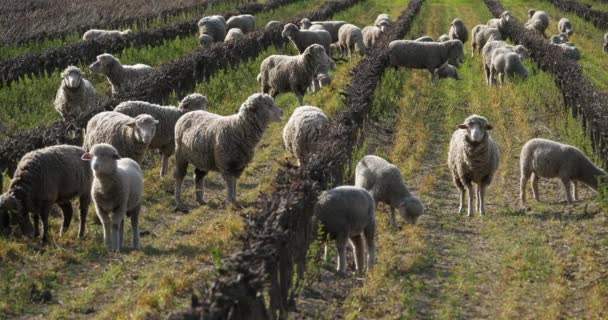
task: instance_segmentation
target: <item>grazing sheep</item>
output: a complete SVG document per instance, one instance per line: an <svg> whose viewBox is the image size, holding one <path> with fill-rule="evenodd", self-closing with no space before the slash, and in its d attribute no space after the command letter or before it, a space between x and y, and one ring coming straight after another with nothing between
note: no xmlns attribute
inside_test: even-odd
<svg viewBox="0 0 608 320"><path fill-rule="evenodd" d="M505 33L505 29L507 22L508 22L512 19L512 15L509 11L505 11L501 14L500 18L491 19L485 24L490 27L498 29L501 34Z"/></svg>
<svg viewBox="0 0 608 320"><path fill-rule="evenodd" d="M349 60L352 60L352 56L353 52L354 52L360 55L365 55L365 46L363 42L363 36L362 32L360 28L354 25L350 24L345 24L339 29L338 38L338 44L342 53L347 51L349 56Z"/></svg>
<svg viewBox="0 0 608 320"><path fill-rule="evenodd" d="M450 35L444 34L442 34L442 35L438 37L437 42L445 42L449 40L451 40L449 36Z"/></svg>
<svg viewBox="0 0 608 320"><path fill-rule="evenodd" d="M312 155L318 151L318 144L325 135L329 126L330 122L329 118L325 115L321 109L313 106L303 106L295 109L289 120L283 130L283 139L286 150L291 154L296 157L299 166L306 164Z"/></svg>
<svg viewBox="0 0 608 320"><path fill-rule="evenodd" d="M270 21L266 24L265 29L266 31L271 30L282 30L283 28L283 24L279 21L274 20Z"/></svg>
<svg viewBox="0 0 608 320"><path fill-rule="evenodd" d="M61 74L62 82L56 94L54 105L55 109L62 117L66 121L74 120L91 108L96 107L97 103L97 98L95 89L91 83L86 79L80 69L74 66L68 66Z"/></svg>
<svg viewBox="0 0 608 320"><path fill-rule="evenodd" d="M158 149L162 155L162 165L160 173L161 178L165 176L168 170L169 158L174 152L175 148L175 125L180 117L189 112L197 110L207 110L208 102L207 97L196 93L187 96L181 101L177 108L171 106L167 107L157 105L142 101L127 101L120 104L113 110L127 115L131 117L135 117L144 114L151 115L158 123L154 136L148 147L150 149Z"/></svg>
<svg viewBox="0 0 608 320"><path fill-rule="evenodd" d="M318 44L322 46L325 50L328 56L331 56L331 36L328 31L322 30L301 30L294 24L290 23L285 25L282 32L282 36L285 38L289 38L295 46L301 55L310 45L314 44Z"/></svg>
<svg viewBox="0 0 608 320"><path fill-rule="evenodd" d="M398 209L400 214L404 221L411 224L415 224L419 216L423 214L424 208L419 198L413 195L406 186L402 175L399 168L380 157L372 155L367 155L360 160L356 167L355 178L355 186L365 189L370 192L376 204L382 202L390 206L390 212L389 221L392 226L396 227L395 215L394 210Z"/></svg>
<svg viewBox="0 0 608 320"><path fill-rule="evenodd" d="M420 37L414 40L414 41L425 42L434 42L433 38L429 36L424 36Z"/></svg>
<svg viewBox="0 0 608 320"><path fill-rule="evenodd" d="M80 218L80 227L78 235L80 239L84 239L87 213L90 200L90 194L92 178L92 173L88 165L79 159L85 152L81 147L66 145L57 145L29 152L23 156L18 165L8 191L0 197L0 219L3 223L4 228L8 227L8 220L15 218L18 222L24 234L30 234L32 228L28 213L32 213L34 220L34 236L39 237L39 221L41 217L43 227L42 242L47 243L49 230L48 217L52 207L56 202L63 211L63 222L60 235L66 234L70 225L73 211L70 200L79 196Z"/></svg>
<svg viewBox="0 0 608 320"><path fill-rule="evenodd" d="M558 30L560 33L564 33L570 36L573 34L573 29L572 24L570 20L566 18L563 18L559 20L558 25Z"/></svg>
<svg viewBox="0 0 608 320"><path fill-rule="evenodd" d="M482 55L487 84L489 85L491 84L490 77L490 73L492 62L492 55L495 50L501 48L509 50L518 54L521 61L526 60L529 56L529 51L525 47L521 45L517 45L513 46L503 41L499 40L497 41L493 40L487 42L483 48Z"/></svg>
<svg viewBox="0 0 608 320"><path fill-rule="evenodd" d="M230 116L222 116L204 111L194 111L186 114L179 119L175 127L176 160L175 179L175 195L176 209L182 208L181 195L182 183L189 163L193 163L195 176L196 200L199 204L205 204L204 195L204 178L209 171L219 171L223 176L227 186L227 203L237 204L236 187L236 182L253 157L256 146L270 122L280 121L283 111L275 103L273 98L266 94L257 93L252 95L242 104L238 113Z"/></svg>
<svg viewBox="0 0 608 320"><path fill-rule="evenodd" d="M604 53L608 53L608 34L607 32L604 36L604 38L603 49Z"/></svg>
<svg viewBox="0 0 608 320"><path fill-rule="evenodd" d="M471 44L472 52L471 56L473 57L477 48L478 54L481 54L482 49L488 41L497 40L503 40L502 36L499 30L495 28L489 27L485 25L478 25L472 29L472 40Z"/></svg>
<svg viewBox="0 0 608 320"><path fill-rule="evenodd" d="M83 35L82 40L87 41L99 41L107 39L117 39L125 36L132 33L131 29L127 29L123 31L115 30L108 30L93 29L86 31Z"/></svg>
<svg viewBox="0 0 608 320"><path fill-rule="evenodd" d="M315 75L313 79L312 84L309 88L310 91L314 93L319 91L322 87L328 86L332 83L333 79L329 74L329 70L335 70L335 63L331 59L326 63L320 64Z"/></svg>
<svg viewBox="0 0 608 320"><path fill-rule="evenodd" d="M124 219L130 216L132 229L132 241L134 249L139 249L139 215L143 198L144 184L144 175L138 163L128 158L121 158L117 150L111 145L103 143L94 145L89 152L82 155L82 160L89 161L94 177L91 189L91 194L97 214L103 225L104 241L109 250L116 252L120 251L122 244L124 229Z"/></svg>
<svg viewBox="0 0 608 320"><path fill-rule="evenodd" d="M504 84L505 74L511 78L517 75L525 80L528 76L528 70L524 67L518 54L506 48L498 48L492 52L490 71L490 86L494 85L495 80L497 75L500 86Z"/></svg>
<svg viewBox="0 0 608 320"><path fill-rule="evenodd" d="M451 22L451 26L449 32L449 36L451 40L460 40L464 45L468 40L468 30L466 26L461 19L457 18Z"/></svg>
<svg viewBox="0 0 608 320"><path fill-rule="evenodd" d="M549 25L549 17L547 13L543 11L537 11L531 8L528 12L529 16L529 20L525 23L524 27L529 30L538 32L546 38L545 31Z"/></svg>
<svg viewBox="0 0 608 320"><path fill-rule="evenodd" d="M444 64L440 67L435 70L435 75L440 78L438 79L447 78L452 78L456 80L461 80L461 78L460 78L456 67L450 64L445 63L447 64Z"/></svg>
<svg viewBox="0 0 608 320"><path fill-rule="evenodd" d="M329 32L331 36L331 43L338 42L338 35L339 29L347 23L343 21L317 21L311 22L309 19L305 18L300 21L301 29L306 30L310 29L313 25L317 25L322 26L325 30Z"/></svg>
<svg viewBox="0 0 608 320"><path fill-rule="evenodd" d="M559 35L554 35L550 37L549 42L552 44L560 44L568 42L568 35L564 33L560 33Z"/></svg>
<svg viewBox="0 0 608 320"><path fill-rule="evenodd" d="M376 26L368 26L362 29L363 42L366 48L366 49L370 49L375 46L376 43L379 39L383 33L382 29Z"/></svg>
<svg viewBox="0 0 608 320"><path fill-rule="evenodd" d="M416 69L426 69L432 74L432 80L435 80L435 69L440 68L443 64L454 61L457 66L463 62L463 44L458 40L450 40L442 43L432 42L423 42L404 40L394 40L389 45L389 50L390 64L394 67L403 66Z"/></svg>
<svg viewBox="0 0 608 320"><path fill-rule="evenodd" d="M119 60L114 57L110 54L102 54L97 56L97 60L88 67L93 73L102 74L108 79L112 87L112 94L115 94L124 90L128 85L132 86L150 74L155 70L151 67L143 64L138 64L130 66L128 65L122 65Z"/></svg>
<svg viewBox="0 0 608 320"><path fill-rule="evenodd" d="M521 171L520 188L520 198L522 206L526 207L526 194L525 187L531 176L532 180L532 186L533 196L535 200L540 201L538 189L538 184L539 178L560 178L565 190L567 203L571 203L578 200L577 191L577 180L596 190L598 189L598 180L599 178L608 176L606 172L594 165L590 159L580 150L576 147L545 139L536 138L530 140L523 146L520 156L520 167ZM573 188L571 193L571 184Z"/></svg>
<svg viewBox="0 0 608 320"><path fill-rule="evenodd" d="M254 16L249 14L242 14L240 15L236 15L229 18L225 23L228 30L233 28L237 28L242 30L246 34L255 31L256 20Z"/></svg>
<svg viewBox="0 0 608 320"><path fill-rule="evenodd" d="M154 137L156 130L156 126L159 122L149 115L145 114L141 114L133 118L127 115L113 111L109 111L99 113L90 119L87 125L84 146L85 150L90 151L94 144L108 143L118 150L119 156L130 158L140 163L143 161L145 151Z"/></svg>
<svg viewBox="0 0 608 320"><path fill-rule="evenodd" d="M374 23L374 26L376 26L380 28L383 32L387 32L388 30L392 25L392 20L388 14L379 14L376 19Z"/></svg>
<svg viewBox="0 0 608 320"><path fill-rule="evenodd" d="M347 241L352 245L354 253L356 270L363 273L363 270L370 271L375 263L376 257L375 234L376 225L375 212L375 202L369 192L362 188L351 186L341 186L324 192L319 196L314 208L314 214L323 225L323 229L330 237L336 241L336 248L338 253L337 266L337 272L345 272L346 264L346 256L345 252ZM327 258L327 244L325 244L325 258Z"/></svg>
<svg viewBox="0 0 608 320"><path fill-rule="evenodd" d="M226 34L226 23L224 18L219 16L209 16L203 18L198 22L199 32L200 33L199 40L199 44L202 46L207 46L214 42L219 42L224 41Z"/></svg>
<svg viewBox="0 0 608 320"><path fill-rule="evenodd" d="M224 41L225 42L232 41L236 41L241 40L245 38L245 35L242 30L241 30L237 28L231 28L227 33L225 38Z"/></svg>
<svg viewBox="0 0 608 320"><path fill-rule="evenodd" d="M448 160L448 166L452 175L453 181L459 190L460 200L460 204L458 212L462 213L465 194L465 188L468 193L468 208L467 215L472 217L473 203L473 183L477 184L477 198L476 207L481 215L485 215L485 193L487 186L491 183L498 166L499 160L499 153L497 145L488 132L492 127L489 123L486 118L478 115L472 115L467 118L464 123L460 124L452 136L449 147Z"/></svg>
<svg viewBox="0 0 608 320"><path fill-rule="evenodd" d="M279 93L286 92L294 92L297 96L299 105L303 106L303 97L314 78L320 66L330 64L330 59L325 50L321 45L313 44L306 49L303 53L297 56L276 55L272 55L264 59L260 67L260 73L257 78L263 93L269 93L274 99Z"/></svg>

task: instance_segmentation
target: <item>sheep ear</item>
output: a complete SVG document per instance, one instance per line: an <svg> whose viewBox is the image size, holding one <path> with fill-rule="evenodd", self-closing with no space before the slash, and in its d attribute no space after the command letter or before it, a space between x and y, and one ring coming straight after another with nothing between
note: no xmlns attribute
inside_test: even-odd
<svg viewBox="0 0 608 320"><path fill-rule="evenodd" d="M493 128L494 127L490 124L487 124L486 129L487 130L492 130Z"/></svg>
<svg viewBox="0 0 608 320"><path fill-rule="evenodd" d="M136 126L136 121L131 121L130 123L126 124L127 126L131 128L135 128Z"/></svg>
<svg viewBox="0 0 608 320"><path fill-rule="evenodd" d="M459 124L457 127L460 129L468 129L468 126L465 124Z"/></svg>
<svg viewBox="0 0 608 320"><path fill-rule="evenodd" d="M81 156L81 159L84 161L91 161L93 159L93 155L91 153L87 152L85 153Z"/></svg>

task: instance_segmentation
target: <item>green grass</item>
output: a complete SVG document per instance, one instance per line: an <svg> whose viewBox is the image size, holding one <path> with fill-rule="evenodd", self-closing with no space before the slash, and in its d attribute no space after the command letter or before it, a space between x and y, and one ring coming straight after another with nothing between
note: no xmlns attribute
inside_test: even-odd
<svg viewBox="0 0 608 320"><path fill-rule="evenodd" d="M592 5L592 9L598 10L601 11L608 12L608 3L606 2L597 1L593 0L578 0L581 2Z"/></svg>

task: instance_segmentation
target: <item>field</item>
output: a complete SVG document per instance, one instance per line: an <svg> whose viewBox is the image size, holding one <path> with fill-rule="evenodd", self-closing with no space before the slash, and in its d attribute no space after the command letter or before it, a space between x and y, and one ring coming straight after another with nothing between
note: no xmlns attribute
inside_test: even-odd
<svg viewBox="0 0 608 320"><path fill-rule="evenodd" d="M557 180L540 180L541 202L533 201L529 190L528 209L519 206L519 155L522 145L531 138L541 137L577 146L598 165L606 162L595 152L581 116L573 117L553 74L541 70L531 58L524 63L531 76L525 81L516 79L501 87L487 87L480 56L471 57L470 42L464 45L465 62L458 70L462 80L444 79L432 83L427 70L382 68L379 82L368 84L370 107L364 114L360 131L356 131L349 160L342 168L346 184L353 183L353 166L366 154L380 155L399 167L410 190L421 198L426 208L417 225L408 225L398 218L398 230L388 225L388 206L377 206L377 266L365 275L355 274L351 255L346 275L334 272L334 252L327 263L319 259L320 243L311 243L306 279L295 281L296 309L288 318L355 319L603 319L608 318L608 221L605 185L599 194L581 185L577 203L564 204L564 192ZM37 240L0 236L0 318L101 319L164 318L171 312L188 310L194 293L205 303L215 302L209 286L216 280L220 291L235 270L233 263L244 252L243 241L256 230L250 217L263 216L267 203L278 197L288 204L299 202L278 191L290 183L299 187L300 175L310 179L307 167L287 183L284 178L295 161L284 149L281 130L298 103L294 94L282 94L275 101L286 111L282 121L268 127L253 159L238 182L238 197L245 209L224 205L225 185L221 175L213 171L206 180L208 206L194 207L194 182L191 174L185 179L183 199L194 209L188 214L174 212L172 174L160 179L160 157L149 151L143 166L145 173L144 208L140 218L141 249L111 254L103 244L102 226L93 223L94 209L90 207L86 239L78 240L76 223L60 238L61 213L51 217L51 243L42 246ZM500 148L500 166L487 194L487 216L457 214L458 194L446 165L448 146L452 132L470 113L486 116L495 128L490 132ZM61 69L48 74L25 79L0 88L0 118L9 125L9 137L0 137L0 146L14 135L61 120L52 107ZM298 54L290 42L285 48L270 46L255 57L216 71L210 79L198 79L192 90L208 96L211 112L226 115L235 113L247 96L260 90L256 79L261 61L272 54ZM608 88L608 55L602 53L601 38L605 32L573 14L561 12L548 1L501 0L502 5L523 23L530 7L548 12L552 19L547 35L555 34L557 21L564 16L571 19L576 29L571 41L581 50L583 73L603 95ZM427 34L435 38L449 30L451 20L459 16L470 29L493 17L483 0L425 0L403 39L414 39ZM372 49L368 58L337 59L333 83L319 92L305 95L305 104L321 107L339 128L340 119L350 119L355 80L361 65L372 64L385 52ZM197 49L197 34L187 38L167 40L160 46L127 49L116 55L125 64L144 63L163 69ZM361 27L371 25L378 13L388 13L395 22L414 0L359 0L324 20L344 20ZM270 20L291 21L323 8L329 0L298 0L255 15L259 30ZM66 44L42 39L0 52L16 56ZM99 94L108 95L110 89L105 78L91 74L85 64L80 66ZM265 278L251 287L263 287L262 300L273 313L271 280ZM145 26L150 29L195 17L191 10ZM238 6L235 0L206 10L205 14L224 12ZM164 104L177 104L178 93L164 97ZM600 10L600 1L584 0ZM244 262L248 271L258 268ZM5 174L4 191L10 180ZM125 238L132 238L129 226ZM179 6L192 5L184 0Z"/></svg>

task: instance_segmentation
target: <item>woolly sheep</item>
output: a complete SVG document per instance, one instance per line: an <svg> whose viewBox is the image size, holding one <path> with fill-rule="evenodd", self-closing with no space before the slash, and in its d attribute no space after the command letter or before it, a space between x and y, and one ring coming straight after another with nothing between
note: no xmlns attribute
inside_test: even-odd
<svg viewBox="0 0 608 320"><path fill-rule="evenodd" d="M100 41L105 39L120 38L132 33L131 29L127 29L123 31L115 30L108 30L92 29L87 31L83 35L82 40L87 41Z"/></svg>
<svg viewBox="0 0 608 320"><path fill-rule="evenodd" d="M435 70L451 60L458 64L462 63L464 54L462 42L458 40L450 40L442 43L432 42L421 42L405 40L394 40L389 45L389 50L390 64L394 67L403 66L416 69L426 69L432 74L432 80L435 80Z"/></svg>
<svg viewBox="0 0 608 320"><path fill-rule="evenodd" d="M318 151L318 144L325 135L330 123L329 118L325 115L321 109L313 106L303 106L295 109L283 130L283 139L286 150L291 154L296 157L299 166L306 164L312 155Z"/></svg>
<svg viewBox="0 0 608 320"><path fill-rule="evenodd" d="M509 22L512 18L512 14L508 11L504 11L503 13L502 11L500 18L491 19L485 24L490 27L498 29L501 34L505 33L505 29L507 22Z"/></svg>
<svg viewBox="0 0 608 320"><path fill-rule="evenodd" d="M560 44L568 42L568 35L564 33L559 33L561 34L551 36L549 40L550 43L555 44Z"/></svg>
<svg viewBox="0 0 608 320"><path fill-rule="evenodd" d="M347 23L344 21L317 21L311 22L309 19L305 18L300 21L301 29L305 30L309 29L313 25L318 25L322 26L325 30L329 32L331 36L331 42L333 43L338 42L338 37L339 29Z"/></svg>
<svg viewBox="0 0 608 320"><path fill-rule="evenodd" d="M495 50L501 48L509 50L513 52L517 53L521 61L526 60L529 56L529 51L524 46L520 45L516 45L514 46L500 40L491 40L486 43L482 50L482 55L487 84L490 85L490 74L492 62L492 55Z"/></svg>
<svg viewBox="0 0 608 320"><path fill-rule="evenodd" d="M322 87L328 86L332 83L333 79L329 74L329 70L335 70L335 63L330 58L329 63L324 63L320 64L313 79L312 84L309 88L313 93L318 92Z"/></svg>
<svg viewBox="0 0 608 320"><path fill-rule="evenodd" d="M467 215L472 217L473 203L473 183L477 184L477 198L476 207L481 215L485 215L485 193L487 186L491 183L498 166L499 160L499 153L497 145L488 132L492 127L486 118L478 115L471 115L462 124L458 125L458 129L453 134L450 142L448 156L448 166L452 176L453 180L459 191L460 199L460 204L458 212L462 213L465 194L465 188L468 193L468 208Z"/></svg>
<svg viewBox="0 0 608 320"><path fill-rule="evenodd" d="M568 203L578 200L577 193L577 182L581 182L596 190L598 189L598 179L602 177L606 177L607 173L593 164L591 160L580 150L576 147L545 139L536 138L530 140L523 146L520 156L520 168L521 172L520 185L520 198L522 206L526 207L526 185L529 179L532 178L532 186L533 196L535 200L540 201L538 189L539 178L559 178L563 184L566 195L566 199Z"/></svg>
<svg viewBox="0 0 608 320"><path fill-rule="evenodd" d="M543 11L537 11L533 9L528 10L529 19L524 26L526 29L538 32L546 38L545 31L549 25L549 17L547 13Z"/></svg>
<svg viewBox="0 0 608 320"><path fill-rule="evenodd" d="M202 46L207 46L214 42L219 42L224 41L226 34L226 21L222 21L223 17L215 16L210 16L202 18L198 23L199 31L199 44Z"/></svg>
<svg viewBox="0 0 608 320"><path fill-rule="evenodd" d="M232 41L236 41L241 40L245 38L245 35L242 30L241 30L237 28L231 28L227 33L225 38L224 41L225 42Z"/></svg>
<svg viewBox="0 0 608 320"><path fill-rule="evenodd" d="M129 101L121 103L113 110L122 113L131 117L135 117L144 114L151 115L158 123L154 136L148 147L150 149L158 149L162 155L162 165L160 173L161 178L165 176L168 170L169 158L175 151L175 125L180 117L189 112L197 110L207 110L208 102L207 97L196 93L187 96L180 102L177 108L172 106L166 107L157 105L142 101Z"/></svg>
<svg viewBox="0 0 608 320"><path fill-rule="evenodd" d="M414 41L425 42L434 42L433 38L429 36L424 36L420 37L414 40Z"/></svg>
<svg viewBox="0 0 608 320"><path fill-rule="evenodd" d="M179 119L175 127L176 160L175 179L175 195L176 209L182 208L181 195L182 183L189 163L194 164L196 200L199 204L205 204L204 195L204 178L209 171L217 171L221 173L227 185L227 203L237 204L236 187L236 182L253 157L255 149L269 123L280 121L283 113L272 97L266 94L257 93L248 97L246 101L242 104L238 113L230 116L222 116L204 111L194 111L186 114Z"/></svg>
<svg viewBox="0 0 608 320"><path fill-rule="evenodd" d="M570 36L573 34L573 29L572 24L570 20L566 18L563 18L559 20L558 25L558 30L560 33L564 33Z"/></svg>
<svg viewBox="0 0 608 320"><path fill-rule="evenodd" d="M503 48L495 49L492 54L490 70L490 85L494 85L494 81L497 75L500 86L504 84L505 75L512 77L516 75L520 76L524 81L528 76L528 70L524 67L518 54L508 49Z"/></svg>
<svg viewBox="0 0 608 320"><path fill-rule="evenodd" d="M604 40L603 49L604 53L608 53L608 34L607 32L604 36Z"/></svg>
<svg viewBox="0 0 608 320"><path fill-rule="evenodd" d="M97 98L95 89L91 83L86 79L80 69L74 66L68 66L61 74L62 82L56 94L54 105L55 109L62 117L66 121L74 120L91 108L97 106Z"/></svg>
<svg viewBox="0 0 608 320"><path fill-rule="evenodd" d="M388 30L392 25L392 20L388 14L379 14L374 22L374 26L376 26L380 28L383 32L387 32Z"/></svg>
<svg viewBox="0 0 608 320"><path fill-rule="evenodd" d="M88 67L93 73L102 74L108 79L112 87L112 94L115 94L124 90L126 86L133 85L147 76L151 74L154 70L152 67L143 64L129 65L122 65L119 60L114 57L110 54L97 55L97 60Z"/></svg>
<svg viewBox="0 0 608 320"><path fill-rule="evenodd" d="M296 56L276 55L272 55L264 59L260 67L260 73L257 78L263 93L269 93L274 99L279 93L286 92L294 92L297 96L299 105L303 106L303 97L317 72L319 66L330 64L330 59L325 50L321 45L313 44L306 49L302 54Z"/></svg>
<svg viewBox="0 0 608 320"><path fill-rule="evenodd" d="M362 32L360 28L354 25L350 24L345 24L339 29L338 38L338 44L342 53L347 52L349 56L349 60L352 60L353 51L354 52L360 55L365 55L365 46L363 42L363 37Z"/></svg>
<svg viewBox="0 0 608 320"><path fill-rule="evenodd" d="M442 35L438 37L437 42L445 42L449 40L451 40L449 36L450 35L444 34L442 34Z"/></svg>
<svg viewBox="0 0 608 320"><path fill-rule="evenodd" d="M89 151L96 144L106 143L111 145L118 150L119 156L130 158L140 163L143 161L145 151L154 137L156 130L156 125L160 122L149 115L145 114L141 114L133 118L127 115L113 111L106 111L98 114L91 118L87 125L84 146L85 150Z"/></svg>
<svg viewBox="0 0 608 320"><path fill-rule="evenodd" d="M372 155L367 155L360 160L356 167L355 176L355 186L365 189L372 195L376 204L382 202L390 206L389 223L396 228L395 215L395 209L399 210L399 212L404 221L411 224L415 224L419 216L423 214L424 208L419 198L412 194L406 186L402 175L399 168L380 157Z"/></svg>
<svg viewBox="0 0 608 320"><path fill-rule="evenodd" d="M460 40L464 45L468 40L468 30L466 26L461 19L457 18L451 22L451 26L449 32L449 36L451 40Z"/></svg>
<svg viewBox="0 0 608 320"><path fill-rule="evenodd" d="M331 36L328 31L322 30L301 30L294 24L290 23L285 25L282 32L282 36L285 38L289 38L294 45L297 49L301 55L310 45L314 44L318 44L322 46L325 50L328 56L331 56Z"/></svg>
<svg viewBox="0 0 608 320"><path fill-rule="evenodd" d="M144 191L144 175L138 163L128 158L120 158L118 151L112 146L108 144L95 144L89 152L82 155L82 160L89 161L94 176L91 190L91 194L97 215L103 224L104 242L110 251L119 252L122 245L125 218L130 216L132 229L132 241L134 249L139 249L139 217Z"/></svg>
<svg viewBox="0 0 608 320"><path fill-rule="evenodd" d="M481 54L482 49L488 41L497 40L503 40L502 36L499 30L495 28L489 27L485 25L478 25L472 29L472 40L471 45L472 51L471 55L473 58L476 48L479 54Z"/></svg>
<svg viewBox="0 0 608 320"><path fill-rule="evenodd" d="M343 186L321 193L314 207L314 213L331 239L335 239L338 255L336 271L343 273L346 267L346 256L345 252L347 241L352 245L354 252L356 269L361 273L364 269L369 272L375 263L376 255L375 235L376 231L375 202L369 192L362 188L351 186ZM325 244L325 258L327 258L327 244Z"/></svg>
<svg viewBox="0 0 608 320"><path fill-rule="evenodd" d="M447 64L444 64L440 67L435 70L435 74L439 79L446 78L452 78L456 80L461 80L461 78L460 78L456 67L450 64L445 63Z"/></svg>
<svg viewBox="0 0 608 320"><path fill-rule="evenodd" d="M63 222L60 235L66 234L70 225L73 211L70 200L75 197L79 197L80 219L79 239L83 239L85 234L86 218L90 201L90 194L92 178L92 173L88 165L80 160L85 151L80 147L68 145L57 145L29 152L23 156L18 165L8 191L0 197L0 221L3 221L4 227L8 227L8 219L13 218L18 221L24 234L29 234L32 228L28 213L32 213L34 220L34 237L39 236L39 221L41 217L43 227L42 242L47 243L49 230L48 217L52 207L56 202L63 211ZM15 213L9 216L8 212Z"/></svg>
<svg viewBox="0 0 608 320"><path fill-rule="evenodd" d="M374 26L366 26L366 27L362 29L363 42L366 48L366 49L370 49L375 46L376 43L379 39L383 33L383 32L380 27Z"/></svg>
<svg viewBox="0 0 608 320"><path fill-rule="evenodd" d="M237 28L242 30L246 34L255 31L256 20L254 16L249 14L243 14L241 15L236 15L229 18L225 23L228 30L233 28Z"/></svg>

